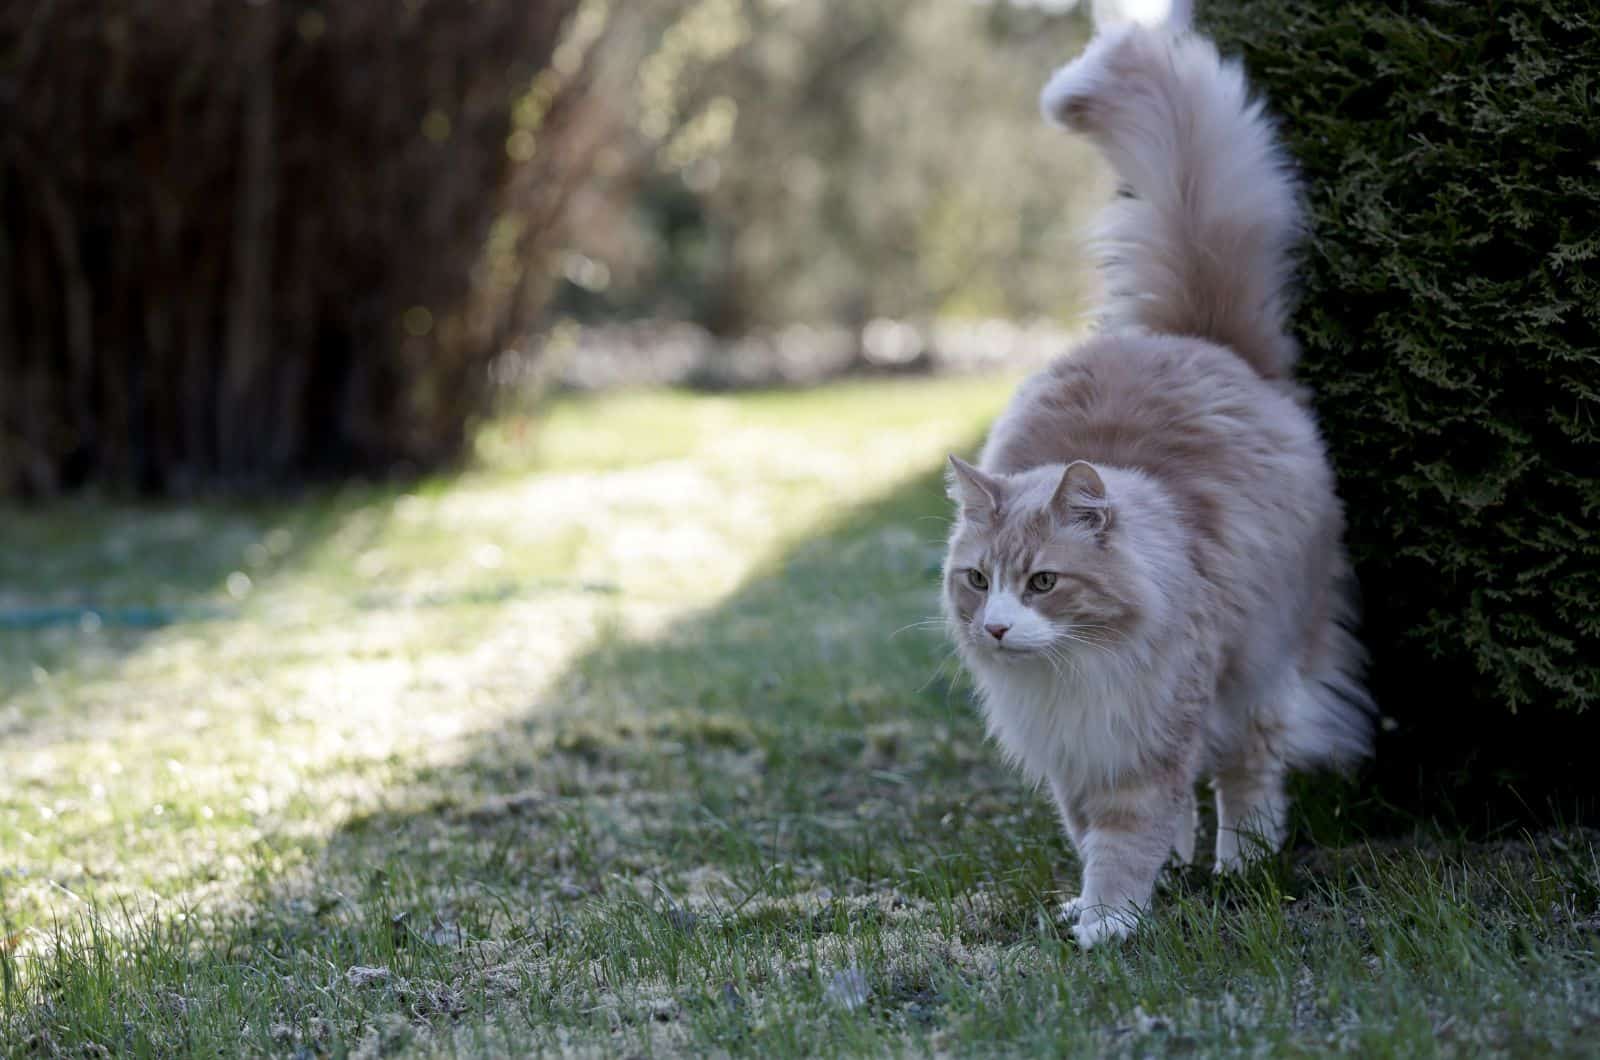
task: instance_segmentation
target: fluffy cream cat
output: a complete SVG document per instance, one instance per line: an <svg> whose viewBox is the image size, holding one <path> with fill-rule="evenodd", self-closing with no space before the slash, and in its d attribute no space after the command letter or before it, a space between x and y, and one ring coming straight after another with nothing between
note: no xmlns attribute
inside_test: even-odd
<svg viewBox="0 0 1600 1060"><path fill-rule="evenodd" d="M960 508L945 566L945 608L950 630L979 688L989 732L1030 778L1048 785L1084 867L1081 894L1064 909L1084 947L1131 932L1171 851L1187 862L1195 842L1195 783L1209 776L1217 802L1216 867L1227 871L1281 845L1286 818L1285 774L1293 768L1353 762L1370 750L1372 704L1361 683L1362 650L1350 631L1353 612L1335 481L1305 394L1290 380L1297 351L1285 328L1291 251L1301 224L1296 186L1281 148L1239 68L1199 36L1126 24L1106 31L1049 82L1041 101L1048 116L1098 144L1131 194L1107 208L1100 243L1110 293L1100 333L1023 385L992 431L976 468L952 457L951 493Z"/></svg>

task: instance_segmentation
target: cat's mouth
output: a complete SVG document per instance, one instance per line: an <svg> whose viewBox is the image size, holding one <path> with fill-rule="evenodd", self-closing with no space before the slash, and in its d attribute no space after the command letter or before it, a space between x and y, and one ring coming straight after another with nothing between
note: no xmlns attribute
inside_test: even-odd
<svg viewBox="0 0 1600 1060"><path fill-rule="evenodd" d="M1038 655L1040 650L1034 646L1022 644L1008 644L1004 642L995 643L991 642L984 646L989 653L995 656L1013 659L1020 659Z"/></svg>

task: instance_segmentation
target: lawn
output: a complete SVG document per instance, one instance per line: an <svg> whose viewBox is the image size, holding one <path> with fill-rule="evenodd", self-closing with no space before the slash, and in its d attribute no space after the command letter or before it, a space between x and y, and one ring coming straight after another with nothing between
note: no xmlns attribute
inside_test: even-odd
<svg viewBox="0 0 1600 1060"><path fill-rule="evenodd" d="M1148 929L1129 945L1079 952L1050 912L1077 872L1046 800L1004 767L983 733L933 618L946 508L938 476L944 452L972 450L1009 385L960 381L869 383L739 397L647 394L563 400L534 420L509 415L483 430L474 471L403 488L365 486L288 502L147 507L97 502L0 511L0 1052L21 1056L628 1055L1149 1054L1592 1055L1600 1048L1600 861L1593 833L1575 829L1471 842L1418 823L1399 834L1364 834L1361 788L1309 782L1290 851L1245 879L1214 881L1203 866L1167 879Z"/></svg>

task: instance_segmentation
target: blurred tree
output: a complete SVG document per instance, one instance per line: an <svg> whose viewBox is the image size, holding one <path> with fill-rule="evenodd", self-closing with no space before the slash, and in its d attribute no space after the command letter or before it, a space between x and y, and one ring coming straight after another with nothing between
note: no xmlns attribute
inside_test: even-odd
<svg viewBox="0 0 1600 1060"><path fill-rule="evenodd" d="M582 88L610 14L607 0L410 0L381 4L357 0L126 0L0 4L0 491L46 494L92 482L153 492L215 484L240 485L450 460L485 394L487 361L524 328L549 291L547 256L558 243L566 201L613 126Z"/></svg>
<svg viewBox="0 0 1600 1060"><path fill-rule="evenodd" d="M1088 24L1056 4L1039 7L898 1L843 5L817 0L694 0L686 3L643 3L632 11L637 56L621 103L635 135L624 182L631 211L596 214L581 230L578 251L609 266L604 292L569 284L562 304L581 315L690 317L724 333L795 320L860 323L877 316L1077 314L1090 279L1082 267L1075 225L1110 190L1090 151L1046 128L1036 113L1036 93L1050 70L1081 47Z"/></svg>

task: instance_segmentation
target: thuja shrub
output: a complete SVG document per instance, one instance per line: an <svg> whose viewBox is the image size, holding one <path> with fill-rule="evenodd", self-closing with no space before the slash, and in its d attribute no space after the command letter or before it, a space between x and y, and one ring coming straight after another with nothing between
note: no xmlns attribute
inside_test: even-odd
<svg viewBox="0 0 1600 1060"><path fill-rule="evenodd" d="M1425 729L1462 759L1504 764L1498 734L1535 729L1530 714L1576 732L1562 712L1589 712L1600 697L1600 187L1600 7L1585 0L1373 0L1312 4L1264 0L1217 0L1201 8L1204 26L1247 64L1304 172L1314 233L1307 249L1297 330L1305 350L1303 378L1314 387L1349 509L1350 539L1364 590L1366 636L1376 655L1375 684L1386 710L1420 738ZM1469 729L1517 711L1516 724Z"/></svg>
<svg viewBox="0 0 1600 1060"><path fill-rule="evenodd" d="M64 0L0 4L0 492L45 495L85 485L151 493L252 485L437 464L455 456L485 395L486 365L525 324L545 293L546 262L564 203L596 140L582 85L605 5L574 0L394 0L233 0Z"/></svg>

